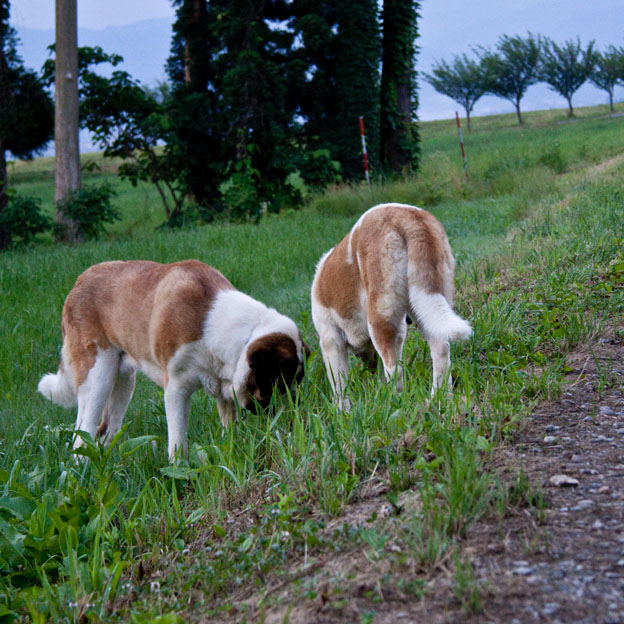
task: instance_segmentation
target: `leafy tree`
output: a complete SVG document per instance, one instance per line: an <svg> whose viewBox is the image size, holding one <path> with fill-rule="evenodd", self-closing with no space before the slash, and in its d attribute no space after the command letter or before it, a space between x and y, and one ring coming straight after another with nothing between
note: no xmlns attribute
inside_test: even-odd
<svg viewBox="0 0 624 624"><path fill-rule="evenodd" d="M481 48L483 64L486 68L486 74L488 78L487 92L510 101L515 106L519 124L523 123L520 107L520 103L528 88L539 81L539 65L541 45L540 38L530 34L527 38L503 35L497 43L495 53Z"/></svg>
<svg viewBox="0 0 624 624"><path fill-rule="evenodd" d="M119 175L135 185L140 181L154 182L163 204L167 224L175 225L183 222L183 208L187 191L187 164L177 136L189 126L193 127L202 121L185 114L173 103L166 87L159 87L157 95L145 89L126 72L114 69L110 77L103 77L95 69L102 64L109 64L115 67L124 59L116 54L107 54L99 47L80 47L78 53L80 112L80 125L93 133L94 140L104 151L104 156L121 158L123 162L118 169ZM55 65L53 60L47 60L44 66L44 76L49 83L54 82Z"/></svg>
<svg viewBox="0 0 624 624"><path fill-rule="evenodd" d="M416 76L414 64L416 50L415 41L418 35L417 20L419 3L412 0L385 0L383 6L383 38L381 92L381 139L380 144L381 160L385 169L397 173L416 166L418 153L418 137L414 121L417 107Z"/></svg>
<svg viewBox="0 0 624 624"><path fill-rule="evenodd" d="M611 45L607 47L606 51L602 53L596 50L594 54L595 64L592 71L589 76L589 81L598 88L607 92L609 96L610 111L614 112L613 97L616 82L624 80L624 50Z"/></svg>
<svg viewBox="0 0 624 624"><path fill-rule="evenodd" d="M579 38L575 40L568 40L560 46L550 39L545 39L542 50L542 58L540 72L540 79L548 84L550 88L565 98L568 104L568 115L573 116L572 96L587 80L591 74L595 63L594 41L592 40L584 50Z"/></svg>
<svg viewBox="0 0 624 624"><path fill-rule="evenodd" d="M8 210L6 151L10 151L16 158L31 158L48 143L52 135L54 119L54 111L52 102L37 74L25 68L17 52L17 39L14 31L9 24L10 9L8 0L0 0L0 215ZM0 250L8 247L11 242L11 236L6 226L7 218L5 214L0 219Z"/></svg>
<svg viewBox="0 0 624 624"><path fill-rule="evenodd" d="M481 60L470 59L464 54L460 56L455 56L451 65L444 60L435 62L431 74L424 74L428 82L439 92L449 97L464 107L466 114L468 131L471 127L471 121L470 116L475 104L487 91L489 82L484 64Z"/></svg>

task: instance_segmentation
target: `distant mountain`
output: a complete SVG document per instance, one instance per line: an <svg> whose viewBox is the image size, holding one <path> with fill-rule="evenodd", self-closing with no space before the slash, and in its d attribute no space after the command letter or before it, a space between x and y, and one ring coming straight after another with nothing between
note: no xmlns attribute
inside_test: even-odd
<svg viewBox="0 0 624 624"><path fill-rule="evenodd" d="M100 30L80 29L78 35L78 45L83 46L101 46L105 52L120 54L124 59L124 63L117 67L126 71L143 84L152 86L159 80L165 80L164 66L169 53L171 34L171 21L167 19L151 19L125 26L107 27ZM27 66L38 70L49 56L46 48L54 42L54 30L38 30L23 28L17 30L21 43L19 51Z"/></svg>
<svg viewBox="0 0 624 624"><path fill-rule="evenodd" d="M100 46L105 52L120 54L125 60L115 68L125 70L135 79L147 86L152 86L157 82L166 78L164 66L169 53L171 36L171 21L167 19L151 19L125 26L107 27L100 30L88 29L78 29L78 44L82 46ZM21 42L19 52L27 67L38 70L49 57L47 47L54 42L54 30L40 30L21 28L17 32ZM96 151L100 148L93 144L90 134L86 131L80 131L80 152ZM44 155L54 155L54 147L52 142L45 151ZM110 73L111 67L107 72L102 65L102 73Z"/></svg>

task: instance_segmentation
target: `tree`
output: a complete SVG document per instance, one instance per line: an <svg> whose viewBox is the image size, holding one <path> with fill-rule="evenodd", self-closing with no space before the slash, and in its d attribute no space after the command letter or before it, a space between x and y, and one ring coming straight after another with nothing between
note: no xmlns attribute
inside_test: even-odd
<svg viewBox="0 0 624 624"><path fill-rule="evenodd" d="M466 114L468 131L471 127L470 115L476 102L487 92L488 80L483 61L470 59L464 54L460 56L455 56L451 66L444 60L434 63L432 74L424 74L427 81L439 92L449 97L464 107Z"/></svg>
<svg viewBox="0 0 624 624"><path fill-rule="evenodd" d="M79 189L81 181L79 143L78 57L77 38L77 0L56 0L56 64L55 97L55 155L56 161L55 190L57 235L61 239L76 243L78 239L78 229L76 224L63 213L60 207L63 201Z"/></svg>
<svg viewBox="0 0 624 624"><path fill-rule="evenodd" d="M568 104L568 115L573 116L572 96L587 80L591 74L595 63L594 40L590 42L585 50L582 49L580 38L575 40L568 40L560 46L550 39L545 39L542 50L542 58L540 70L540 79L548 84L550 88L565 98Z"/></svg>
<svg viewBox="0 0 624 624"><path fill-rule="evenodd" d="M487 92L510 101L515 106L519 124L523 123L520 107L520 103L528 88L539 81L539 65L541 45L540 38L530 34L526 39L518 36L511 37L504 34L498 41L495 53L481 48L483 62L488 77Z"/></svg>
<svg viewBox="0 0 624 624"><path fill-rule="evenodd" d="M265 204L271 209L277 205L277 197L290 171L288 157L293 148L295 108L291 85L290 64L294 34L290 29L273 27L278 23L285 23L292 14L291 3L284 0L211 0L176 0L177 14L168 71L173 84L172 107L190 123L178 124L178 148L186 152L185 166L189 193L208 213L230 208L224 200L223 184L227 184L228 198L235 196L234 187L240 190L238 196L252 212L260 212Z"/></svg>
<svg viewBox="0 0 624 624"><path fill-rule="evenodd" d="M613 97L615 86L618 81L624 80L624 49L610 45L603 54L598 51L594 53L595 64L592 71L589 76L589 81L598 88L607 92L609 97L609 104L611 112L614 112Z"/></svg>
<svg viewBox="0 0 624 624"><path fill-rule="evenodd" d="M379 68L381 57L381 44L377 4L376 0L365 0L355 3L350 0L338 0L334 3L336 8L337 30L334 41L336 66L336 82L334 95L338 104L333 136L329 137L334 144L333 156L341 163L345 178L352 180L363 180L363 170L359 129L359 116L364 117L369 161L373 170L379 165L379 140L380 112L379 85L380 81Z"/></svg>
<svg viewBox="0 0 624 624"><path fill-rule="evenodd" d="M383 6L383 39L381 87L380 95L381 105L381 118L380 155L383 166L386 170L397 173L408 170L417 165L418 147L418 139L414 122L417 105L416 78L414 64L416 50L415 41L418 36L417 21L419 3L412 0L385 0Z"/></svg>
<svg viewBox="0 0 624 624"><path fill-rule="evenodd" d="M0 0L0 215L8 209L6 150L18 158L31 158L51 140L53 125L53 104L37 74L24 68L16 49L17 41L14 30L9 24L10 9L8 0ZM10 232L4 227L0 227L0 249L6 248L11 242ZM4 222L4 218L0 217L0 222Z"/></svg>
<svg viewBox="0 0 624 624"><path fill-rule="evenodd" d="M295 36L303 44L294 51L295 77L298 81L297 107L303 120L302 134L307 150L327 149L333 158L340 163L344 177L349 180L363 180L363 171L358 117L364 117L369 160L374 171L379 164L380 101L379 96L381 45L377 3L370 0L358 3L341 0L334 2L326 0L295 0L293 4L294 18L293 25Z"/></svg>

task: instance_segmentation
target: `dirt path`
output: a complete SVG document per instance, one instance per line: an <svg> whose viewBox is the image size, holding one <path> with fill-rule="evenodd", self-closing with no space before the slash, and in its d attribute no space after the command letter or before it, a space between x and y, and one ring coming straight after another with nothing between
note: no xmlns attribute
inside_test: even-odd
<svg viewBox="0 0 624 624"><path fill-rule="evenodd" d="M499 527L476 524L466 546L480 578L491 594L486 598L484 612L473 620L481 622L562 622L614 624L624 622L624 399L623 395L624 365L624 340L612 334L591 346L576 350L566 359L570 369L561 399L540 406L514 445L501 450L497 459L503 471L516 473L522 468L533 484L541 485L548 501L543 527L526 516ZM555 486L550 480L556 475L569 476L570 485Z"/></svg>

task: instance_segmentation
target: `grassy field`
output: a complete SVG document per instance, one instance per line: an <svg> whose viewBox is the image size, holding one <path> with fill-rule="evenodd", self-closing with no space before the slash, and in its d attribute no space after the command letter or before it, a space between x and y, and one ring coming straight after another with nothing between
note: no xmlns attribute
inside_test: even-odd
<svg viewBox="0 0 624 624"><path fill-rule="evenodd" d="M502 523L511 506L528 503L530 513L540 514L529 484L519 481L512 498L487 463L490 450L518 427L536 402L560 392L567 350L599 333L605 323L620 322L624 300L624 117L608 117L604 108L580 109L572 122L561 112L526 113L526 125L519 129L513 115L475 119L465 138L471 180L464 179L454 121L422 123L423 167L418 177L398 183L336 189L312 198L304 210L266 217L259 225L222 223L170 232L154 229L164 218L154 190L118 183L107 165L86 180L114 180L123 217L103 240L69 248L48 242L0 255L0 567L0 616L25 621L201 621L205 618L260 621L276 607L267 588L292 577L292 605L318 595L314 576L301 583L288 566L319 566L328 557L360 550L371 560L387 559L387 582L417 601L424 595L426 575L442 561L452 559L457 539L484 514L498 514ZM34 392L40 376L58 366L61 305L79 272L102 260L144 258L167 262L193 257L219 268L238 288L294 317L313 351L298 402L279 407L271 415L249 416L222 431L213 400L197 392L191 405L189 464L168 467L162 391L141 378L128 412L126 428L110 450L87 444L91 462L79 462L70 449L74 413L52 405ZM343 236L361 212L380 200L415 203L431 210L444 224L457 259L457 309L474 327L474 338L453 348L454 396L427 402L432 375L426 345L413 330L405 347L406 389L400 397L355 365L351 381L352 413L340 414L332 404L309 312L309 288L317 258ZM52 162L44 159L13 165L9 176L20 192L40 196L51 211ZM373 512L362 524L350 516L350 508L372 491L383 491L395 521L390 525ZM479 595L467 563L457 559L454 570L459 600L469 612L480 609ZM371 621L384 609L375 593L359 621ZM239 597L259 596L252 607ZM337 590L335 610L344 608Z"/></svg>

